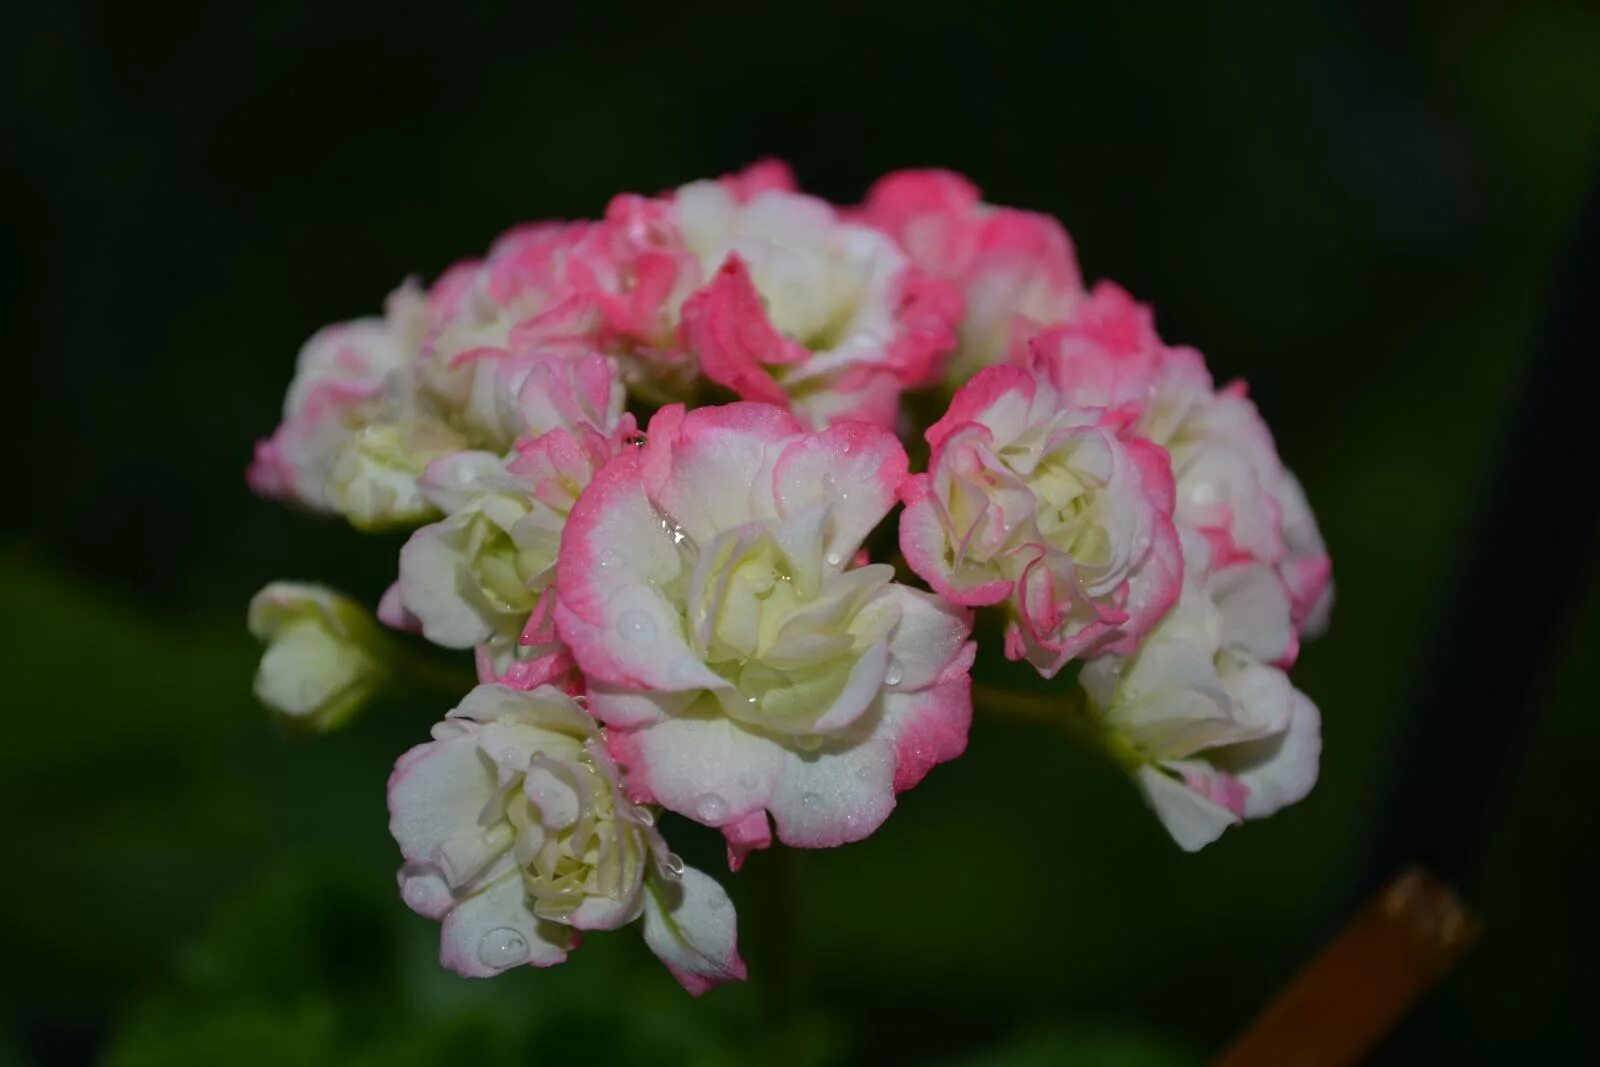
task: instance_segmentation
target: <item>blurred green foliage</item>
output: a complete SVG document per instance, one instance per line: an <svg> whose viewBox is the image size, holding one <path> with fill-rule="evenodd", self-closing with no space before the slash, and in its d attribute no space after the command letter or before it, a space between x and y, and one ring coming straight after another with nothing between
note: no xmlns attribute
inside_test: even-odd
<svg viewBox="0 0 1600 1067"><path fill-rule="evenodd" d="M676 1063L1194 1064L1238 1030L1339 922L1380 810L1380 790L1453 569L1479 509L1564 238L1598 161L1600 10L1584 3L1029 7L793 7L767 29L748 11L567 6L515 15L461 8L412 16L385 4L256 6L35 5L0 46L6 129L5 339L23 386L5 421L11 497L0 562L9 725L0 758L9 868L0 892L0 1063L522 1063L553 1056ZM1308 649L1295 676L1326 716L1323 782L1307 803L1190 857L1179 854L1114 770L1034 727L981 720L966 758L935 771L870 843L778 861L763 854L733 881L754 981L690 1001L629 933L592 937L564 968L467 983L436 968L433 926L399 905L382 791L389 765L447 706L420 693L317 741L284 736L252 702L245 602L272 577L330 580L372 601L392 575L396 546L249 499L240 480L253 438L271 429L298 343L321 323L370 312L405 271L433 274L519 218L596 214L613 190L652 190L770 154L789 157L810 189L846 201L894 166L942 164L970 173L993 199L1059 213L1073 233L1089 277L1114 276L1156 306L1164 334L1204 348L1219 376L1245 376L1324 522L1342 596L1329 637ZM1592 985L1594 691L1600 608L1592 585L1507 809L1468 895L1486 914L1489 934L1409 1035L1440 1062L1582 1062L1600 1055L1580 990ZM715 867L717 843L683 824L670 828L688 858ZM781 865L792 905L783 922L769 906ZM1504 661L1460 670L1519 670L1514 640Z"/></svg>

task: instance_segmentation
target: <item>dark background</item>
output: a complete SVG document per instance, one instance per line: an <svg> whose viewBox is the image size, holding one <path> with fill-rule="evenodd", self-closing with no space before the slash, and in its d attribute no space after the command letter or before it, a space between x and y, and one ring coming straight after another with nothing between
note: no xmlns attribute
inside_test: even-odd
<svg viewBox="0 0 1600 1067"><path fill-rule="evenodd" d="M0 38L7 368L0 630L6 695L0 785L0 1063L318 1063L747 1062L780 1048L794 1063L1197 1064L1239 1029L1346 916L1406 811L1478 810L1458 872L1488 931L1476 950L1389 1047L1392 1063L1594 1063L1595 785L1600 598L1590 537L1561 526L1595 490L1594 448L1536 456L1523 391L1600 157L1600 8L1584 3L1461 4L1163 4L756 7L563 5L492 14L456 4L35 5ZM1056 212L1072 232L1088 277L1113 277L1155 304L1164 335L1202 347L1219 377L1244 376L1309 492L1334 554L1340 598L1329 637L1308 648L1294 677L1325 713L1323 780L1306 803L1185 857L1111 768L1036 727L980 720L967 757L936 771L869 843L781 860L762 854L732 884L755 980L691 1002L630 934L594 935L566 967L469 984L435 966L436 927L399 905L382 793L388 766L448 704L432 697L374 710L344 734L308 742L276 731L248 693L257 653L242 624L249 594L272 577L324 579L372 599L392 575L395 545L251 499L241 480L252 441L272 428L298 344L320 324L371 312L406 272L430 276L523 218L596 215L614 190L656 190L769 155L787 157L812 192L849 202L886 169L937 164L965 171L996 201ZM1477 684L1532 698L1466 701L1406 749L1420 710ZM1578 268L1567 299L1583 315L1600 276ZM677 825L689 858L715 864L715 842ZM1395 771L1432 799L1419 810L1394 787ZM1516 537L1484 540L1496 516ZM1466 631L1488 652L1458 655Z"/></svg>

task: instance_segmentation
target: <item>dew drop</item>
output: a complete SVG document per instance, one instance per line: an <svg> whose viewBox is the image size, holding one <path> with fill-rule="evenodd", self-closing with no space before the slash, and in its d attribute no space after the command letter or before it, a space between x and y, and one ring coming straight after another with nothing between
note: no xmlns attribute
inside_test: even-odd
<svg viewBox="0 0 1600 1067"><path fill-rule="evenodd" d="M656 626L654 620L645 612L635 608L621 613L616 624L616 629L625 639L637 643L647 643L656 637Z"/></svg>
<svg viewBox="0 0 1600 1067"><path fill-rule="evenodd" d="M813 792L804 792L801 796L801 803L804 808L814 809L821 804L821 797L817 794Z"/></svg>
<svg viewBox="0 0 1600 1067"><path fill-rule="evenodd" d="M662 862L662 873L667 877L673 880L681 879L685 870L685 865L682 859L675 853L669 853Z"/></svg>
<svg viewBox="0 0 1600 1067"><path fill-rule="evenodd" d="M698 796L695 803L695 810L697 818L704 823L715 825L724 818L728 810L728 805L724 798L716 793L708 792Z"/></svg>
<svg viewBox="0 0 1600 1067"><path fill-rule="evenodd" d="M837 567L841 565L843 561L842 555L836 551L831 551L826 554L825 560L828 566L833 567Z"/></svg>
<svg viewBox="0 0 1600 1067"><path fill-rule="evenodd" d="M903 679L904 675L903 666L897 659L891 658L888 663L886 671L885 680L886 685L891 686L898 686Z"/></svg>
<svg viewBox="0 0 1600 1067"><path fill-rule="evenodd" d="M477 957L483 966L496 969L505 969L524 962L529 955L529 946L523 935L512 927L499 927L490 930L479 941L476 951Z"/></svg>
<svg viewBox="0 0 1600 1067"><path fill-rule="evenodd" d="M687 682L700 671L700 664L691 658L683 658L674 663L668 673L676 682Z"/></svg>
<svg viewBox="0 0 1600 1067"><path fill-rule="evenodd" d="M673 520L663 517L660 523L662 531L668 535L675 544L680 544L686 539L687 535L683 528Z"/></svg>
<svg viewBox="0 0 1600 1067"><path fill-rule="evenodd" d="M655 823L655 817L653 812L649 808L642 806L635 806L632 812L635 821L646 827L652 827Z"/></svg>
<svg viewBox="0 0 1600 1067"><path fill-rule="evenodd" d="M745 773L739 775L737 779L738 785L745 789L755 791L761 784L761 778L757 775L753 773Z"/></svg>
<svg viewBox="0 0 1600 1067"><path fill-rule="evenodd" d="M727 896L721 893L716 893L709 896L706 902L706 906L708 910L719 911L728 907L730 902Z"/></svg>

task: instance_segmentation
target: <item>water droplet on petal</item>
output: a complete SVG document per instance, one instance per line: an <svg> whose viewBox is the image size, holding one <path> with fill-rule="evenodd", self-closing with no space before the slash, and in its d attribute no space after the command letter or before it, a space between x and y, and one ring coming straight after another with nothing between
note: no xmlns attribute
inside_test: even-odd
<svg viewBox="0 0 1600 1067"><path fill-rule="evenodd" d="M738 786L748 790L755 790L759 788L761 784L761 777L753 773L745 773L739 775L737 779Z"/></svg>
<svg viewBox="0 0 1600 1067"><path fill-rule="evenodd" d="M837 567L841 565L843 561L842 555L836 551L831 551L826 554L825 560L828 566L833 567Z"/></svg>
<svg viewBox="0 0 1600 1067"><path fill-rule="evenodd" d="M728 805L724 798L715 793L708 792L698 796L695 805L695 812L697 817L701 822L712 825L718 824L727 815Z"/></svg>
<svg viewBox="0 0 1600 1067"><path fill-rule="evenodd" d="M481 938L477 946L476 953L481 964L487 968L502 969L512 967L525 961L529 954L528 942L518 930L510 927L499 927L490 930Z"/></svg>
<svg viewBox="0 0 1600 1067"><path fill-rule="evenodd" d="M655 622L646 612L636 609L631 609L621 613L617 620L616 629L627 640L637 643L644 643L653 640L657 633Z"/></svg>
<svg viewBox="0 0 1600 1067"><path fill-rule="evenodd" d="M662 862L662 873L674 881L681 878L685 870L685 865L682 859L675 853L669 853Z"/></svg>
<svg viewBox="0 0 1600 1067"><path fill-rule="evenodd" d="M635 806L632 813L635 821L647 827L653 826L655 822L655 817L653 812L649 808L642 806Z"/></svg>
<svg viewBox="0 0 1600 1067"><path fill-rule="evenodd" d="M904 675L903 665L897 659L891 658L888 663L885 678L885 684L889 686L898 686L903 679Z"/></svg>
<svg viewBox="0 0 1600 1067"><path fill-rule="evenodd" d="M706 907L710 910L716 911L725 909L730 903L729 899L724 893L718 892L710 895L706 901Z"/></svg>
<svg viewBox="0 0 1600 1067"><path fill-rule="evenodd" d="M821 804L821 797L817 794L813 792L804 792L801 796L801 803L804 808L814 809Z"/></svg>

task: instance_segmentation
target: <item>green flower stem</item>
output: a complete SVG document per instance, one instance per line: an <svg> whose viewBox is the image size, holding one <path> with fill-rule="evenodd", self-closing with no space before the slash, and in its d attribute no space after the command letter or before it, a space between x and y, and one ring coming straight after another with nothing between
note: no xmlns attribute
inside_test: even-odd
<svg viewBox="0 0 1600 1067"><path fill-rule="evenodd" d="M975 683L972 692L975 709L991 716L1055 728L1097 750L1104 750L1105 742L1102 729L1089 713L1085 695L1079 687L1065 688L1053 695L1010 691Z"/></svg>

